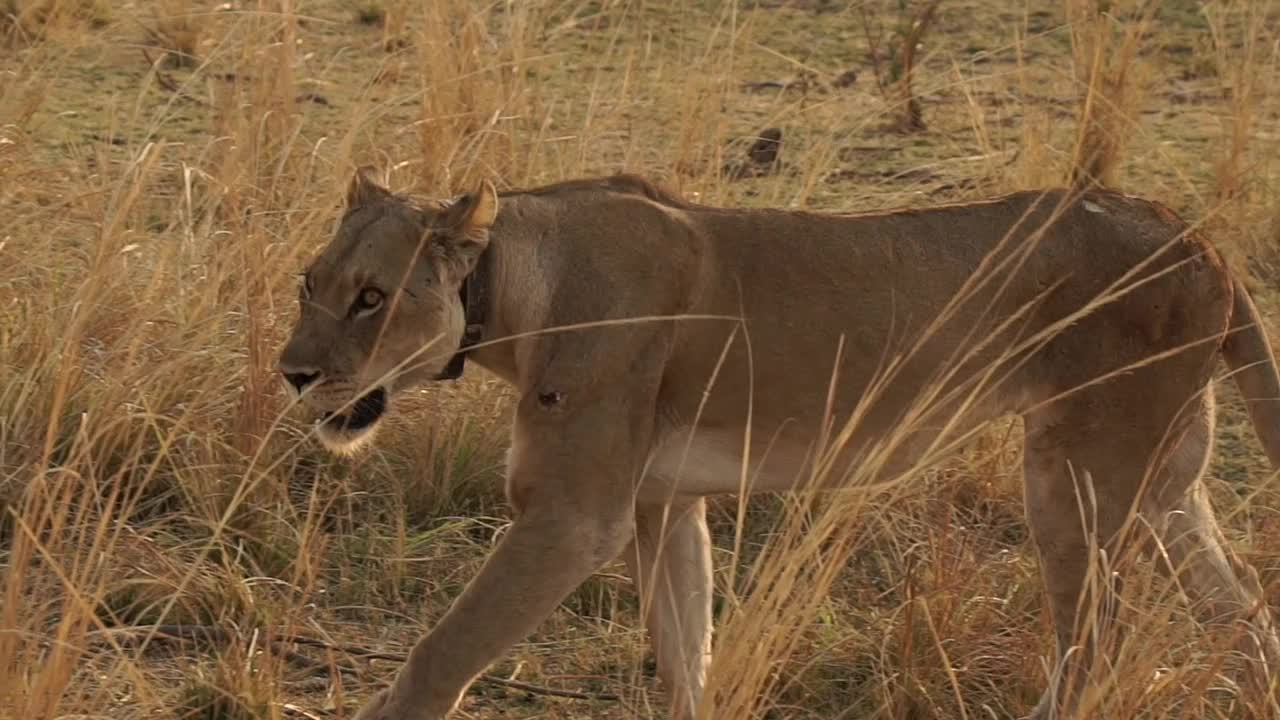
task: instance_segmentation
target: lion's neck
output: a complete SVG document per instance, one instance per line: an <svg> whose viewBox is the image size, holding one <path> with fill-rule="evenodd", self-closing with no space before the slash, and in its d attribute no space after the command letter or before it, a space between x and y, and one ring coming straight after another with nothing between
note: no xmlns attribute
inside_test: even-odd
<svg viewBox="0 0 1280 720"><path fill-rule="evenodd" d="M505 213L500 211L499 220L490 236L487 280L489 284L482 345L470 353L471 360L510 383L517 384L518 372L516 353L517 341L501 339L537 331L537 318L543 317L547 292L537 281L537 243L530 240L539 236L528 224L528 217L515 222L503 222Z"/></svg>

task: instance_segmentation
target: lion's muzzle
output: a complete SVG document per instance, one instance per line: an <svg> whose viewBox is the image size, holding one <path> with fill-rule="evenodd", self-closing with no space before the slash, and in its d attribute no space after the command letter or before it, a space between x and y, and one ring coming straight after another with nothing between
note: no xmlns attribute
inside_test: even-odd
<svg viewBox="0 0 1280 720"><path fill-rule="evenodd" d="M326 413L322 422L332 430L342 432L357 432L367 429L379 420L387 408L387 393L384 388L379 387L359 397L346 411Z"/></svg>

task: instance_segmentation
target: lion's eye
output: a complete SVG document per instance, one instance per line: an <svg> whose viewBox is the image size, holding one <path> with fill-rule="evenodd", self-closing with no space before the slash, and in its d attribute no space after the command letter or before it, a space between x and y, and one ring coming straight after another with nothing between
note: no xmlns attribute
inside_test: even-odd
<svg viewBox="0 0 1280 720"><path fill-rule="evenodd" d="M382 291L376 288L371 287L367 287L360 292L355 301L352 308L353 312L357 314L366 314L376 310L381 306L384 300L384 295Z"/></svg>

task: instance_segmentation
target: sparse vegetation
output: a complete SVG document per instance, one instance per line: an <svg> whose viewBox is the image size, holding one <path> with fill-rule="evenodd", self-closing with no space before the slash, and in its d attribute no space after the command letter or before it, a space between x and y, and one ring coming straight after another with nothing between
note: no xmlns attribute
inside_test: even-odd
<svg viewBox="0 0 1280 720"><path fill-rule="evenodd" d="M159 3L153 9L153 18L148 24L139 20L139 25L153 46L159 51L170 64L183 67L196 66L199 60L199 46L202 38L199 21L191 12L188 0L172 0Z"/></svg>
<svg viewBox="0 0 1280 720"><path fill-rule="evenodd" d="M867 55L873 66L876 83L896 118L895 129L911 132L924 130L923 110L912 83L917 54L940 5L940 0L928 0L909 10L906 0L897 0L898 19L889 43L884 40L882 32L872 32L868 9L864 6L861 10L868 48Z"/></svg>
<svg viewBox="0 0 1280 720"><path fill-rule="evenodd" d="M102 28L111 18L111 3L106 0L3 0L0 4L0 23L15 40L34 40L49 37L51 33L65 32L73 35L85 27Z"/></svg>
<svg viewBox="0 0 1280 720"><path fill-rule="evenodd" d="M358 651L401 652L448 607L508 523L501 485L510 394L479 368L404 405L373 449L350 458L329 457L288 408L274 376L275 353L296 309L296 272L334 228L338 201L353 166L375 164L396 189L441 195L468 189L483 175L505 188L626 169L655 176L701 202L856 210L970 199L1017 188L1094 181L1160 201L1208 228L1274 320L1280 194L1280 4L1239 0L1027 3L955 0L933 3L925 39L896 78L928 123L909 134L885 132L901 118L872 80L837 80L855 68L871 79L864 28L899 24L898 6L849 3L791 0L729 3L604 0L421 3L266 0L114 4L79 0L0 2L5 42L0 55L0 612L0 719L345 717L396 668ZM1033 552L1022 519L1015 423L994 428L952 463L875 494L717 500L713 506L719 619L711 684L716 718L1016 718L1028 712L1044 686L1051 641ZM661 718L636 602L621 563L603 569L493 671L503 678L620 697L621 701L563 699L480 683L463 704L471 717ZM1280 718L1280 714L1222 680L1225 640L1199 633L1169 582L1137 571L1123 586L1123 672L1094 678L1099 713L1113 718L1240 717ZM1258 568L1273 607L1280 603L1280 485L1257 450L1238 395L1222 383L1211 489L1231 542ZM127 644L104 629L161 622L218 627L228 641L212 647L145 639ZM725 174L766 127L785 139L784 159L757 173ZM294 634L334 642L331 650L277 642ZM143 58L139 45L185 59L160 66Z"/></svg>
<svg viewBox="0 0 1280 720"><path fill-rule="evenodd" d="M1080 102L1071 183L1082 187L1092 185L1115 186L1126 140L1134 134L1146 64L1140 57L1140 44L1148 33L1159 3L1143 2L1114 4L1107 0L1070 0L1067 4L1072 33L1073 60L1081 98Z"/></svg>

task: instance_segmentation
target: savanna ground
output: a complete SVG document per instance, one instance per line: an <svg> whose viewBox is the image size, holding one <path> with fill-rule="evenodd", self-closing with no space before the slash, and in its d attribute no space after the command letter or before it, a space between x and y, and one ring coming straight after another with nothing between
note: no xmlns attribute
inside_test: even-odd
<svg viewBox="0 0 1280 720"><path fill-rule="evenodd" d="M510 188L623 169L644 172L704 202L858 210L959 200L1066 182L1086 167L1108 185L1164 202L1209 231L1271 318L1280 238L1280 4L1223 0L1107 3L943 0L915 45L912 79L924 127L914 129L897 101L909 24L924 2L785 0L717 4L706 0L169 1L5 0L0 10L0 560L0 715L12 718L342 718L397 667L360 651L403 652L470 579L508 521L500 487L509 395L479 367L406 403L372 449L347 459L324 454L273 378L275 354L296 310L296 273L334 229L341 192L354 164L377 165L395 189L441 196L470 189L481 176ZM883 491L829 500L725 499L715 505L718 635L712 682L717 718L1014 718L1030 710L1044 685L1051 640L1034 553L1021 514L1016 422L996 428L953 462ZM634 595L621 564L604 568L491 672L503 678L621 698L575 701L479 682L461 707L470 718L662 717ZM1199 633L1174 589L1138 568L1121 604L1123 674L1099 673L1096 698L1110 718L1241 717L1246 701L1221 674L1223 642ZM1280 602L1280 494L1232 390L1224 383L1211 488L1231 541L1259 570L1273 607ZM771 126L782 130L780 167L747 161L752 136ZM182 623L203 643L110 629ZM284 643L293 634L328 641L330 649Z"/></svg>

